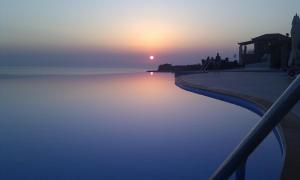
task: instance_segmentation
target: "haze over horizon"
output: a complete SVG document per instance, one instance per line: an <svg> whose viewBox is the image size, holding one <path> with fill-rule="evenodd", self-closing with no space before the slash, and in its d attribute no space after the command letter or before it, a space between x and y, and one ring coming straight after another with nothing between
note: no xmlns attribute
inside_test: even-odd
<svg viewBox="0 0 300 180"><path fill-rule="evenodd" d="M296 13L300 13L300 1L292 0L251 0L243 1L233 0L229 1L223 0L213 0L209 1L199 0L167 0L163 1L157 0L150 1L130 0L117 0L113 1L105 0L79 0L75 2L70 0L45 0L41 1L35 0L20 1L14 0L4 0L0 5L0 65L4 66L19 65L62 66L147 67L169 62L175 64L199 63L201 59L207 56L214 56L218 51L224 57L232 58L237 52L237 42L248 40L253 37L268 33L290 33L291 23L293 17ZM156 56L156 62L149 62L149 55Z"/></svg>

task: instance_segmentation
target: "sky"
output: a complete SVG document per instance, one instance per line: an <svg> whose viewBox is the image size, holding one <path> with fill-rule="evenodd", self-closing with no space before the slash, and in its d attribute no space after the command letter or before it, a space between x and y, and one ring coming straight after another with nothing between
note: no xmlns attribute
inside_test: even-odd
<svg viewBox="0 0 300 180"><path fill-rule="evenodd" d="M266 33L280 33L285 34L290 32L292 19L295 14L300 12L300 0L181 0L55 0L2 0L0 8L0 65L29 65L57 66L65 65L84 66L106 66L110 67L117 66L152 66L168 62L174 64L183 64L198 63L207 56L214 56L218 51L222 56L231 58L238 52L237 42L247 40ZM149 56L155 56L155 62L149 62Z"/></svg>

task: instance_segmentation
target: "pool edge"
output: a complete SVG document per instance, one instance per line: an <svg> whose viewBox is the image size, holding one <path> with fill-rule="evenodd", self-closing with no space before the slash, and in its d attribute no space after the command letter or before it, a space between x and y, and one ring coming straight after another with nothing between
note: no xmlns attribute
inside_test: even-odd
<svg viewBox="0 0 300 180"><path fill-rule="evenodd" d="M188 82L179 77L175 77L175 85L184 90L216 99L229 103L245 108L251 111L260 116L264 116L263 115L268 109L272 104L272 103L264 99L256 97L246 95L232 92L220 89L215 89L204 86L198 85ZM286 156L287 152L286 147L287 149L286 138L282 127L280 123L273 132L277 139L282 153L282 157L283 161L282 168L280 172L282 178L286 164Z"/></svg>

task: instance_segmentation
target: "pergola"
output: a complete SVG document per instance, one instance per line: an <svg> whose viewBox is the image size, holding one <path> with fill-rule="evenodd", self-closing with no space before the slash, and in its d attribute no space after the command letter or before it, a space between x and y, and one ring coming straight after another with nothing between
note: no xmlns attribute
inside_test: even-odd
<svg viewBox="0 0 300 180"><path fill-rule="evenodd" d="M246 65L244 64L259 62L261 57L265 54L271 54L275 52L272 52L271 47L276 47L281 48L283 44L287 44L290 42L290 38L281 34L275 33L277 34L267 34L254 38L249 41L242 42L238 43L239 47L239 57L240 59L239 64L242 65ZM248 53L247 50L247 46L253 44L254 44L254 53Z"/></svg>

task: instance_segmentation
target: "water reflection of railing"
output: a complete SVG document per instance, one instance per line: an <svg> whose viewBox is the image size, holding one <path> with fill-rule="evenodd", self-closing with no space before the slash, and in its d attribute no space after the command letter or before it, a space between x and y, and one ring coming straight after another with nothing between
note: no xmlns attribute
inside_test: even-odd
<svg viewBox="0 0 300 180"><path fill-rule="evenodd" d="M234 150L225 160L214 173L211 177L212 180L219 180L228 179L236 171L236 179L245 179L246 163L249 156L259 145L266 137L281 121L285 116L294 106L300 98L300 74L269 109L264 115L261 120L256 125Z"/></svg>

